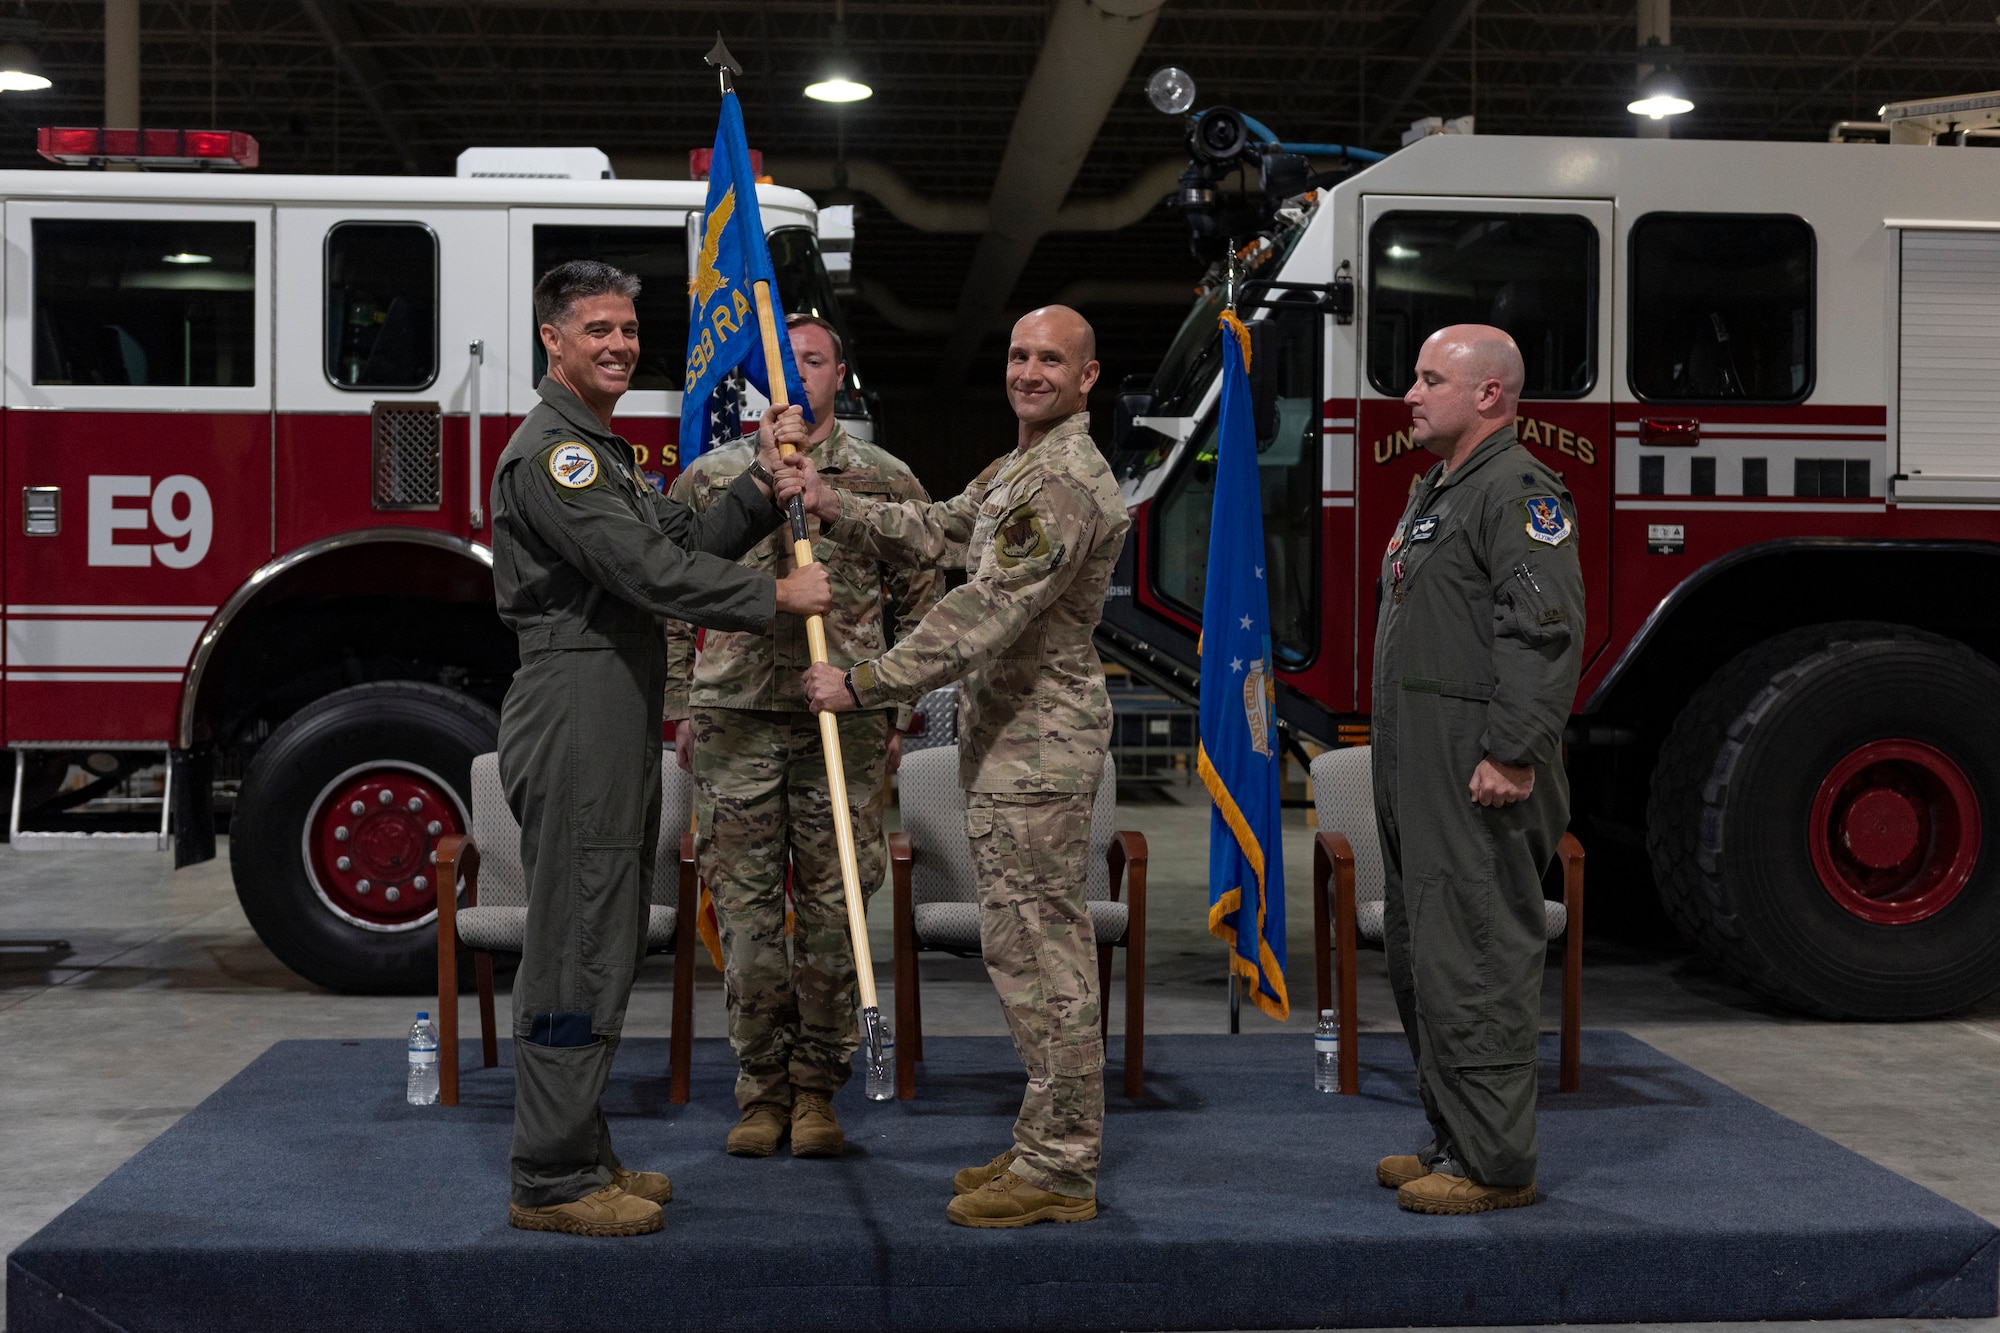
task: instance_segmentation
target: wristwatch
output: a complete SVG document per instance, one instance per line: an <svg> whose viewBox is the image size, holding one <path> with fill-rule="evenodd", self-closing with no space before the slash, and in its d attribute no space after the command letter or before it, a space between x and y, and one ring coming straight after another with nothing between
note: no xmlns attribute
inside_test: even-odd
<svg viewBox="0 0 2000 1333"><path fill-rule="evenodd" d="M753 460L748 470L753 479L771 489L775 498L775 478L771 471L759 460Z"/></svg>
<svg viewBox="0 0 2000 1333"><path fill-rule="evenodd" d="M844 675L844 680L847 691L857 708L861 705L855 685L853 669L848 669Z"/></svg>

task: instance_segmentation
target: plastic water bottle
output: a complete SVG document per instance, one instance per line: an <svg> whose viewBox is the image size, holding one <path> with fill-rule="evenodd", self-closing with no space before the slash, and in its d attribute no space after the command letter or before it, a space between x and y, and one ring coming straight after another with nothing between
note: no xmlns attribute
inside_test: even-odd
<svg viewBox="0 0 2000 1333"><path fill-rule="evenodd" d="M883 1101L892 1099L895 1095L896 1061L895 1043L891 1027L885 1020L879 1026L882 1054L879 1073L875 1065L868 1065L865 1080L865 1095L868 1100Z"/></svg>
<svg viewBox="0 0 2000 1333"><path fill-rule="evenodd" d="M430 1105L436 1103L439 1097L438 1038L427 1011L419 1012L408 1036L408 1069L406 1095L408 1103L414 1105Z"/></svg>
<svg viewBox="0 0 2000 1333"><path fill-rule="evenodd" d="M1315 1090L1324 1093L1334 1093L1339 1091L1339 1040L1334 1010L1324 1009L1320 1013L1315 1032Z"/></svg>

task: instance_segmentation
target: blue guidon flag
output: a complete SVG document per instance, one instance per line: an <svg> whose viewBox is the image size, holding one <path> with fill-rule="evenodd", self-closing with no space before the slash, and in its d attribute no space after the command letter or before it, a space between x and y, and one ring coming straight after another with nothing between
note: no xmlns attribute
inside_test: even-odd
<svg viewBox="0 0 2000 1333"><path fill-rule="evenodd" d="M733 89L723 95L711 162L701 247L688 283L691 299L684 395L680 414L679 463L685 468L709 445L711 392L740 364L759 391L771 398L754 289L756 282L768 283L774 318L780 318L776 282L761 217L741 112ZM790 402L804 405L804 395L785 330L780 326L776 336Z"/></svg>
<svg viewBox="0 0 2000 1333"><path fill-rule="evenodd" d="M1290 1012L1285 980L1285 913L1281 828L1280 769L1261 493L1257 464L1257 442L1248 376L1249 334L1233 313L1222 315L1224 359L1216 441L1215 486L1202 621L1199 773L1213 800L1210 842L1210 931L1230 945L1230 971L1243 978L1252 1003L1281 1022Z"/></svg>

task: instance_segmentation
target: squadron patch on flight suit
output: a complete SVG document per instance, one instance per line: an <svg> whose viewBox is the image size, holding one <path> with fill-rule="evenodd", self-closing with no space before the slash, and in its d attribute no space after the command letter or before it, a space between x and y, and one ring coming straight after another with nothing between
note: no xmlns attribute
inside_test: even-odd
<svg viewBox="0 0 2000 1333"><path fill-rule="evenodd" d="M997 562L1004 567L1012 567L1024 561L1046 557L1051 552L1051 543L1039 517L1027 506L1015 510L1004 519L997 535L995 550Z"/></svg>
<svg viewBox="0 0 2000 1333"><path fill-rule="evenodd" d="M548 455L548 468L554 480L566 489L577 490L588 488L597 482L601 474L600 466L595 454L589 447L579 442L569 441L557 445Z"/></svg>
<svg viewBox="0 0 2000 1333"><path fill-rule="evenodd" d="M1558 546L1571 537L1574 530L1573 524L1555 496L1542 496L1527 500L1524 505L1526 516L1526 532L1531 539L1553 546Z"/></svg>

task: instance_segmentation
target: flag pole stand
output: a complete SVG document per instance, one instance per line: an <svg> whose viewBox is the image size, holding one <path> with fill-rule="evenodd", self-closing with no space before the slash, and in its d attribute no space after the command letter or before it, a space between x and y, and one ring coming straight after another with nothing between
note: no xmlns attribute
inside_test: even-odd
<svg viewBox="0 0 2000 1333"><path fill-rule="evenodd" d="M1229 977L1229 1030L1231 1035L1240 1035L1241 979L1232 968Z"/></svg>
<svg viewBox="0 0 2000 1333"><path fill-rule="evenodd" d="M857 973L864 1058L878 1087L887 1082L885 1047L848 797L837 715L829 710L818 714L853 954ZM760 280L753 287L772 405L781 409L788 406L788 391L778 344L779 333L769 284ZM816 562L800 497L792 498L788 512L795 564L802 568ZM811 660L818 665L829 661L823 616L808 616L806 626ZM796 452L791 446L780 444L782 455Z"/></svg>

